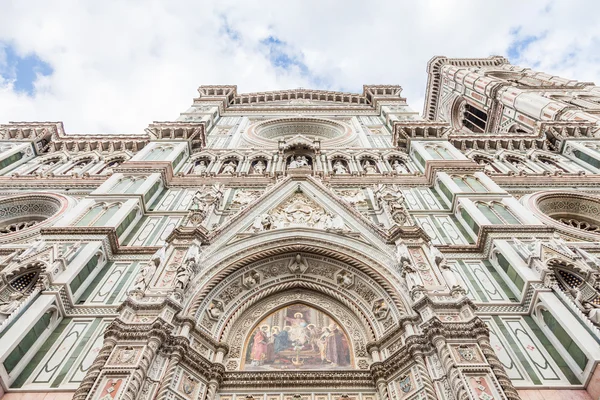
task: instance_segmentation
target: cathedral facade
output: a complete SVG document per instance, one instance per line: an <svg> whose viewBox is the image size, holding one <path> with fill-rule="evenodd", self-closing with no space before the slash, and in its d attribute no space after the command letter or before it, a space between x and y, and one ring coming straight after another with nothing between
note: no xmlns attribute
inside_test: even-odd
<svg viewBox="0 0 600 400"><path fill-rule="evenodd" d="M427 94L422 116L408 107L399 85L365 85L362 94L300 89L239 95L236 86L201 86L190 108L173 121L152 122L142 135L66 135L61 122L12 122L0 126L0 383L4 399L149 400L410 400L599 399L600 389L600 87L511 65L505 58L455 59L436 57L429 61Z"/></svg>

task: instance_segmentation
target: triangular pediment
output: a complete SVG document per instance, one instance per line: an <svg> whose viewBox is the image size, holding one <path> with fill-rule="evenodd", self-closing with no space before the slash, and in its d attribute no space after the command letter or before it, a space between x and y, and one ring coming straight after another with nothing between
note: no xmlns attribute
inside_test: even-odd
<svg viewBox="0 0 600 400"><path fill-rule="evenodd" d="M384 246L387 236L386 232L366 218L353 207L341 199L338 195L314 178L305 176L285 178L225 223L212 232L213 243L232 243L241 238L273 231L290 229L315 230L353 237L364 242Z"/></svg>
<svg viewBox="0 0 600 400"><path fill-rule="evenodd" d="M317 201L310 198L298 186L298 189L275 207L257 217L252 225L248 230L252 232L260 232L264 230L272 229L295 228L299 227L341 231L346 232L350 231L341 216L324 207Z"/></svg>

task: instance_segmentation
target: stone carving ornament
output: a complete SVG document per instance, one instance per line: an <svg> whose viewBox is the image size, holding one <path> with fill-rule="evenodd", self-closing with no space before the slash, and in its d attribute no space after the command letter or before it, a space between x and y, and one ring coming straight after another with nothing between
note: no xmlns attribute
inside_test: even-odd
<svg viewBox="0 0 600 400"><path fill-rule="evenodd" d="M375 185L374 192L378 206L386 210L389 215L392 222L401 226L412 225L412 219L408 211L405 206L405 200L401 190L397 185L380 185Z"/></svg>
<svg viewBox="0 0 600 400"><path fill-rule="evenodd" d="M266 230L293 227L307 227L330 230L347 230L343 219L338 215L334 215L315 203L301 192L296 192L293 196L272 210L268 213L257 216L251 228L252 231L257 232Z"/></svg>
<svg viewBox="0 0 600 400"><path fill-rule="evenodd" d="M297 155L299 156L292 156L291 159L290 163L288 165L288 169L293 169L310 167L307 157L305 156Z"/></svg>
<svg viewBox="0 0 600 400"><path fill-rule="evenodd" d="M166 253L166 244L152 255L151 259L142 267L134 279L132 289L131 287L131 292L144 292L148 288L155 273L160 266L164 264Z"/></svg>
<svg viewBox="0 0 600 400"><path fill-rule="evenodd" d="M23 298L23 294L19 292L14 292L9 295L8 301L0 302L0 320L6 319L9 316L18 308L21 303Z"/></svg>

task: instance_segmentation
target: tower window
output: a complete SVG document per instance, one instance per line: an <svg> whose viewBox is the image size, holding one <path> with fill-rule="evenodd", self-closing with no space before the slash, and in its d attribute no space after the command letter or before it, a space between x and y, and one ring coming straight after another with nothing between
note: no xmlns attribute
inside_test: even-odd
<svg viewBox="0 0 600 400"><path fill-rule="evenodd" d="M473 132L484 133L487 122L487 114L475 107L469 104L465 104L464 107L463 119L462 120L463 126L467 128Z"/></svg>

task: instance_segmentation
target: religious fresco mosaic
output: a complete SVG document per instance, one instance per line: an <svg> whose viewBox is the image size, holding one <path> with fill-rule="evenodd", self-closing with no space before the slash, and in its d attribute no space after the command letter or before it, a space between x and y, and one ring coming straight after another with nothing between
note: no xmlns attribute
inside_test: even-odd
<svg viewBox="0 0 600 400"><path fill-rule="evenodd" d="M278 310L259 322L251 332L246 344L245 370L286 370L309 369L345 369L352 368L350 342L342 328L332 317L321 311L303 304L294 304Z"/></svg>

